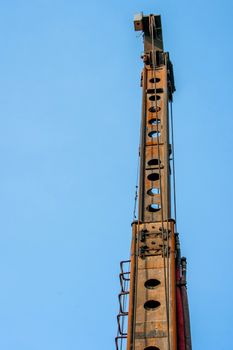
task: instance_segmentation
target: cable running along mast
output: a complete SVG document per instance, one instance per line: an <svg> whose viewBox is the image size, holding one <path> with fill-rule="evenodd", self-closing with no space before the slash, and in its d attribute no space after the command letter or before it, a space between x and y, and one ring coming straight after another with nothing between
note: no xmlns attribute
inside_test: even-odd
<svg viewBox="0 0 233 350"><path fill-rule="evenodd" d="M121 291L119 295L120 310L117 317L118 325L118 333L116 339L116 350L192 350L191 341L188 303L186 285L186 258L181 258L179 238L176 228L175 177L173 133L172 98L175 89L172 64L168 53L163 50L161 19L158 15L143 16L143 13L135 16L134 25L136 31L142 31L144 38L144 52L142 56L144 64L141 81L142 91L142 113L140 151L140 167L138 213L138 219L132 223L132 243L130 260L121 262L121 271L120 275ZM169 104L170 106L170 119L169 116Z"/></svg>

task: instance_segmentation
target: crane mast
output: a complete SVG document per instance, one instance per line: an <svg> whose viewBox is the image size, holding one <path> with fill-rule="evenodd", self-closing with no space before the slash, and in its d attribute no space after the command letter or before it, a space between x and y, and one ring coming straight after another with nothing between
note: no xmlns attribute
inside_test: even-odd
<svg viewBox="0 0 233 350"><path fill-rule="evenodd" d="M162 34L161 19L159 15L144 16L142 13L135 16L134 23L135 31L143 31L144 43L144 52L142 56L144 64L141 78L142 94L142 109L140 155L140 171L138 209L138 219L132 223L132 240L130 261L121 262L121 292L119 296L120 310L118 317L118 335L116 339L116 346L119 350L119 340L122 348L122 341L126 340L124 349L131 350L191 350L191 342L188 305L186 287L186 258L181 258L179 240L175 221L172 217L171 182L171 172L170 159L173 155L170 137L169 112L168 106L175 90L172 64L168 53L164 52ZM125 271L123 266L129 262L129 270ZM126 321L124 317L128 317L126 330Z"/></svg>

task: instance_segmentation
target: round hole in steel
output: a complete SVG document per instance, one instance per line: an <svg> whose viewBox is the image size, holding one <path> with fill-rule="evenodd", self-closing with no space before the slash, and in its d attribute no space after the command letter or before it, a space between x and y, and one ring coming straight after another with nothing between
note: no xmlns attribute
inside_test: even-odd
<svg viewBox="0 0 233 350"><path fill-rule="evenodd" d="M148 122L150 123L148 124L155 125L156 125L160 123L161 121L162 120L155 118L150 119Z"/></svg>
<svg viewBox="0 0 233 350"><path fill-rule="evenodd" d="M161 97L158 95L151 95L149 98L150 101L155 101L158 100L156 101L160 100Z"/></svg>
<svg viewBox="0 0 233 350"><path fill-rule="evenodd" d="M163 93L163 89L159 88L154 89L156 88L152 89L147 89L147 93L150 94L156 94Z"/></svg>
<svg viewBox="0 0 233 350"><path fill-rule="evenodd" d="M154 181L158 181L159 179L159 174L157 173L153 173L149 174L147 178L149 179L147 180Z"/></svg>
<svg viewBox="0 0 233 350"><path fill-rule="evenodd" d="M160 132L158 131L152 131L148 133L148 136L152 138L156 138L160 136Z"/></svg>
<svg viewBox="0 0 233 350"><path fill-rule="evenodd" d="M148 211L153 213L158 212L161 208L161 206L160 205L156 203L151 203L153 204L150 204L147 208Z"/></svg>
<svg viewBox="0 0 233 350"><path fill-rule="evenodd" d="M149 165L147 166L157 166L162 163L161 162L159 159L155 158L154 159L150 159L147 164Z"/></svg>
<svg viewBox="0 0 233 350"><path fill-rule="evenodd" d="M160 189L158 188L152 188L148 190L147 193L148 195L153 196L157 194L160 194Z"/></svg>
<svg viewBox="0 0 233 350"><path fill-rule="evenodd" d="M158 112L162 109L158 106L156 107L153 106L149 108L149 112L153 113Z"/></svg>
<svg viewBox="0 0 233 350"><path fill-rule="evenodd" d="M158 90L156 89L147 89L147 93L150 94L154 94L157 92L154 90Z"/></svg>
<svg viewBox="0 0 233 350"><path fill-rule="evenodd" d="M145 302L144 307L146 310L150 311L154 310L160 306L161 305L159 301L153 300L147 300L149 301Z"/></svg>
<svg viewBox="0 0 233 350"><path fill-rule="evenodd" d="M159 285L160 285L161 282L159 280L155 279L151 279L147 280L144 284L144 286L148 289L153 289L157 287Z"/></svg>
<svg viewBox="0 0 233 350"><path fill-rule="evenodd" d="M160 82L160 78L155 77L157 78L154 77L150 79L149 82L152 83L156 83Z"/></svg>

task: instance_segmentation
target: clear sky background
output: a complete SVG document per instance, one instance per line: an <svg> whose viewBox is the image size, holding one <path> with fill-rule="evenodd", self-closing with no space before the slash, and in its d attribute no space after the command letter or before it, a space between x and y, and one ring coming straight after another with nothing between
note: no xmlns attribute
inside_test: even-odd
<svg viewBox="0 0 233 350"><path fill-rule="evenodd" d="M233 50L233 0L198 0L194 1L180 0L123 0L78 1L72 0L0 0L0 275L0 348L4 350L113 350L116 330L119 261L129 257L136 174L141 104L140 75L142 64L140 56L143 49L142 38L133 30L133 15L141 11L162 14L165 49L169 51L174 65L177 92L174 97L178 227L181 235L182 253L188 257L188 285L194 350L224 350L233 348L232 332L233 316L232 294L233 284L232 246L233 242L232 213L233 188L232 181L233 114L232 110L233 90L232 54Z"/></svg>

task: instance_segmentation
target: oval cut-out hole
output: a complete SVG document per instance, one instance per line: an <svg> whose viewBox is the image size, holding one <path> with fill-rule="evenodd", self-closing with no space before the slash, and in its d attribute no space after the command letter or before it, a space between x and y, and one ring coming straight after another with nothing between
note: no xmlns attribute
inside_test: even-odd
<svg viewBox="0 0 233 350"><path fill-rule="evenodd" d="M150 347L147 347L143 350L160 350L160 348L153 346L148 346Z"/></svg>
<svg viewBox="0 0 233 350"><path fill-rule="evenodd" d="M144 308L149 311L154 310L160 306L161 305L160 302L159 302L155 300L148 300L146 303L145 301Z"/></svg>
<svg viewBox="0 0 233 350"><path fill-rule="evenodd" d="M153 289L157 287L159 285L160 285L161 282L159 280L155 279L151 279L147 280L144 284L144 286L148 289Z"/></svg>
<svg viewBox="0 0 233 350"><path fill-rule="evenodd" d="M160 132L158 131L152 131L148 133L148 136L152 138L156 138L160 136Z"/></svg>
<svg viewBox="0 0 233 350"><path fill-rule="evenodd" d="M158 95L151 95L149 98L150 101L155 101L158 100L156 101L160 100L161 97Z"/></svg>
<svg viewBox="0 0 233 350"><path fill-rule="evenodd" d="M157 78L152 78L148 81L151 83L156 83L160 82L160 78L159 78L155 77Z"/></svg>
<svg viewBox="0 0 233 350"><path fill-rule="evenodd" d="M156 159L150 159L147 164L149 165L147 166L157 166L162 163L161 162L159 159L155 158Z"/></svg>
<svg viewBox="0 0 233 350"><path fill-rule="evenodd" d="M148 195L153 196L157 194L160 194L160 189L158 188L152 188L148 190L147 193Z"/></svg>
<svg viewBox="0 0 233 350"><path fill-rule="evenodd" d="M160 123L161 122L160 119L154 118L153 118L149 120L149 124L154 125L156 125Z"/></svg>
<svg viewBox="0 0 233 350"><path fill-rule="evenodd" d="M162 93L163 93L163 89L161 88L157 88L159 89L147 89L147 93L149 94Z"/></svg>
<svg viewBox="0 0 233 350"><path fill-rule="evenodd" d="M152 204L147 207L147 210L150 212L156 212L160 210L161 208L161 206L159 204L155 203Z"/></svg>
<svg viewBox="0 0 233 350"><path fill-rule="evenodd" d="M154 181L158 181L159 179L159 174L157 173L153 173L149 174L147 178L149 179L147 180Z"/></svg>
<svg viewBox="0 0 233 350"><path fill-rule="evenodd" d="M156 107L153 106L149 108L149 112L153 113L158 112L162 109L158 106Z"/></svg>
<svg viewBox="0 0 233 350"><path fill-rule="evenodd" d="M155 94L156 92L154 91L158 89L147 89L147 93L150 94Z"/></svg>

